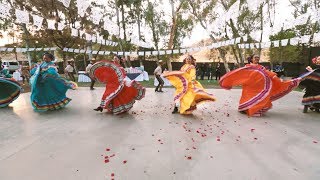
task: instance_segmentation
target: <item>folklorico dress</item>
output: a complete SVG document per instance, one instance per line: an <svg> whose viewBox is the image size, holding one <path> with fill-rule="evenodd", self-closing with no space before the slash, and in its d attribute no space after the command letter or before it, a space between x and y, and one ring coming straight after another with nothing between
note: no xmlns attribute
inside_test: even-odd
<svg viewBox="0 0 320 180"><path fill-rule="evenodd" d="M301 86L305 87L305 93L302 100L302 104L306 106L310 106L316 109L320 109L320 70L320 66L318 66L314 68L318 68L309 75L303 78L300 84Z"/></svg>
<svg viewBox="0 0 320 180"><path fill-rule="evenodd" d="M239 105L238 111L244 112L250 116L261 116L265 112L272 108L272 102L282 97L292 91L296 87L297 87L301 79L299 78L287 81L283 81L275 75L276 73L266 70L266 68L260 65L255 65L247 64L245 67L239 68L228 73L223 76L220 81L220 86L226 89L230 89L234 86L242 85L242 94Z"/></svg>
<svg viewBox="0 0 320 180"><path fill-rule="evenodd" d="M66 97L66 93L68 89L76 89L78 85L74 82L65 80L59 75L55 66L53 62L42 62L39 66L32 69L31 72L32 76L30 80L31 88L31 102L33 107L35 111L43 112L44 111L60 109L66 106L71 100L70 98Z"/></svg>
<svg viewBox="0 0 320 180"><path fill-rule="evenodd" d="M8 69L2 69L4 70L0 70L0 108L8 106L9 104L19 97L20 94L23 90L18 82L14 79L13 79L9 73Z"/></svg>
<svg viewBox="0 0 320 180"><path fill-rule="evenodd" d="M133 106L136 100L140 100L144 97L145 93L145 88L141 86L142 85L135 81L126 81L125 78L126 74L123 68L119 65L109 61L101 61L94 64L90 69L90 76L93 77L99 81L106 84L106 88L101 100L100 107L106 109L110 112L114 114L118 114L126 112L130 110Z"/></svg>
<svg viewBox="0 0 320 180"><path fill-rule="evenodd" d="M215 99L213 95L206 92L202 86L197 80L196 82L196 69L194 65L190 64L186 64L181 67L180 71L176 71L166 72L163 74L170 82L176 89L174 99L175 104L180 104L180 108L179 110L180 114L190 114L196 109L198 104L207 101L215 101Z"/></svg>

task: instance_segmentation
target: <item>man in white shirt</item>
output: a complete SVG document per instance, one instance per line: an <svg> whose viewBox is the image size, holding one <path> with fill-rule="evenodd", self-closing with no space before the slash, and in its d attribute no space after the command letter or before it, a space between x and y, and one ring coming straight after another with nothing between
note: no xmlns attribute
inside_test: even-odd
<svg viewBox="0 0 320 180"><path fill-rule="evenodd" d="M154 73L155 77L158 81L159 82L157 88L156 86L155 92L163 92L162 90L163 84L164 86L164 82L162 78L161 79L162 69L162 62L164 61L160 60L159 60L157 68L154 70Z"/></svg>
<svg viewBox="0 0 320 180"><path fill-rule="evenodd" d="M68 61L68 64L66 68L65 69L65 70L67 73L70 79L70 80L75 82L75 78L73 72L74 72L73 61Z"/></svg>
<svg viewBox="0 0 320 180"><path fill-rule="evenodd" d="M90 77L89 72L90 74L90 70L93 65L95 61L95 59L92 59L88 65L87 64L86 70L86 74L91 80L90 90L94 90L94 87L93 87L95 83L95 81L94 77Z"/></svg>

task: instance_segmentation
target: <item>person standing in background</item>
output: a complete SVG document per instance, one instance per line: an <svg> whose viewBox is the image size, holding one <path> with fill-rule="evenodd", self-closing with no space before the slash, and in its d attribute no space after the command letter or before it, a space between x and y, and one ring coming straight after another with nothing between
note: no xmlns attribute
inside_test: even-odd
<svg viewBox="0 0 320 180"><path fill-rule="evenodd" d="M87 66L86 69L86 74L84 75L86 75L91 79L90 90L94 90L95 78L94 77L90 77L89 72L90 74L90 70L92 66L95 62L95 61L94 57Z"/></svg>
<svg viewBox="0 0 320 180"><path fill-rule="evenodd" d="M158 84L155 90L155 92L163 92L162 89L162 88L164 84L164 82L162 78L161 79L162 69L162 62L164 61L160 60L159 60L157 68L154 70L154 74L156 79L158 80Z"/></svg>
<svg viewBox="0 0 320 180"><path fill-rule="evenodd" d="M25 83L25 81L26 79L28 84L29 82L29 80L31 76L30 74L30 70L29 66L27 66L26 67L25 62L22 63L21 71L21 75L23 82L23 86Z"/></svg>
<svg viewBox="0 0 320 180"><path fill-rule="evenodd" d="M220 65L218 62L215 72L216 81L219 80L220 80L221 76L221 70Z"/></svg>
<svg viewBox="0 0 320 180"><path fill-rule="evenodd" d="M70 80L74 82L75 82L74 72L74 68L73 61L68 61L68 64L66 68L65 69L65 70L68 75Z"/></svg>

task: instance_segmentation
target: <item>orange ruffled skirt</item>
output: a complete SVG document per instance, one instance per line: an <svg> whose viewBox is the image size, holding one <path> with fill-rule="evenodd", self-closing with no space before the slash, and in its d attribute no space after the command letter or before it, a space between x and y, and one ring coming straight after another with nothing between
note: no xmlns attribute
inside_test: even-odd
<svg viewBox="0 0 320 180"><path fill-rule="evenodd" d="M282 97L290 92L296 87L297 87L301 79L296 79L285 81L283 81L275 75L275 73L266 70L260 66L256 67L247 66L242 68L237 69L226 74L221 78L220 82L220 86L226 89L230 89L234 86L242 86L242 95L240 99L238 110L246 112L250 116L261 116L265 112L272 108L272 101L276 100Z"/></svg>

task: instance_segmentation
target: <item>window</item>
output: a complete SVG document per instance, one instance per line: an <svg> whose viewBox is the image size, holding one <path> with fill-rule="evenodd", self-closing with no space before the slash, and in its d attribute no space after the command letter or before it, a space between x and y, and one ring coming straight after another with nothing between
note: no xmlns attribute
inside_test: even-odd
<svg viewBox="0 0 320 180"><path fill-rule="evenodd" d="M18 65L18 63L16 62L10 62L10 65Z"/></svg>

